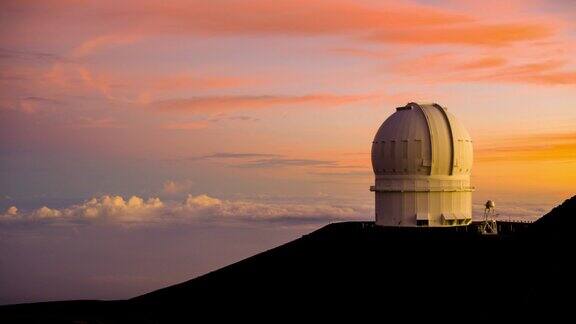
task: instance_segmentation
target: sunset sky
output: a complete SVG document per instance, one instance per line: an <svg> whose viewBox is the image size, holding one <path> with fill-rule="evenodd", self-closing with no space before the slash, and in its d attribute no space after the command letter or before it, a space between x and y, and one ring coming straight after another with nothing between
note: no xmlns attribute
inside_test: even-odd
<svg viewBox="0 0 576 324"><path fill-rule="evenodd" d="M295 238L334 220L373 220L373 177L370 161L371 141L378 127L398 107L412 101L441 103L467 126L474 141L474 214L482 214L481 204L488 199L495 199L500 217L533 220L576 192L576 0L455 1L264 0L156 1L7 0L0 3L0 303L78 298L124 298L184 280Z"/></svg>

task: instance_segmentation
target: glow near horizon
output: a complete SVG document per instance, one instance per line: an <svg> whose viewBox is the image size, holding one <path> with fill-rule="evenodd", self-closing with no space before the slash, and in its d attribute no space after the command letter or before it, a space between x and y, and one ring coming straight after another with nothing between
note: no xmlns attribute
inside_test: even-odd
<svg viewBox="0 0 576 324"><path fill-rule="evenodd" d="M576 114L574 110L576 80L574 8L569 1L456 2L360 1L168 1L159 6L155 1L115 2L89 1L7 2L2 5L2 87L0 100L2 167L2 205L43 203L109 194L161 196L166 182L194 182L189 192L229 198L263 194L352 196L369 201L370 193L362 189L371 183L369 152L371 140L378 126L396 107L410 101L434 101L448 107L469 129L475 141L476 159L472 178L480 199L493 195L537 195L550 204L574 193L576 178ZM196 159L219 153L255 154L253 158Z"/></svg>

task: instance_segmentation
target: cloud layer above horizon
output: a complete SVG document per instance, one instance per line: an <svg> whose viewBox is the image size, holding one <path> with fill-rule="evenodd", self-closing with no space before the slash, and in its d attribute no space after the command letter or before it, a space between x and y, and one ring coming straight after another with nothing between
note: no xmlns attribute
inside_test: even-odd
<svg viewBox="0 0 576 324"><path fill-rule="evenodd" d="M374 210L370 205L348 204L336 205L317 199L315 203L278 202L247 200L224 200L212 197L205 194L197 195L188 194L186 198L180 202L172 199L164 201L157 197L145 199L134 195L127 199L117 195L103 195L63 208L50 208L46 206L24 212L13 206L8 207L0 216L0 229L34 224L43 226L116 225L129 227L134 226L163 226L189 224L245 225L256 226L271 224L286 226L303 226L323 224L339 221L369 221ZM532 221L544 215L548 210L537 203L518 203L504 202L497 210L504 220ZM474 204L474 218L481 218L482 204Z"/></svg>
<svg viewBox="0 0 576 324"><path fill-rule="evenodd" d="M22 212L15 206L10 206L0 217L0 225L6 226L27 224L58 225L78 225L101 224L130 226L135 225L158 225L203 223L228 224L258 224L275 223L279 225L291 225L295 226L326 223L336 221L365 219L370 210L370 207L346 206L335 206L320 203L310 204L259 202L244 200L223 200L203 194L194 196L189 194L183 202L170 201L165 203L158 198L150 198L145 200L137 196L132 196L128 199L115 195L106 195L92 198L80 204L76 204L65 208L55 209L44 206L27 212Z"/></svg>

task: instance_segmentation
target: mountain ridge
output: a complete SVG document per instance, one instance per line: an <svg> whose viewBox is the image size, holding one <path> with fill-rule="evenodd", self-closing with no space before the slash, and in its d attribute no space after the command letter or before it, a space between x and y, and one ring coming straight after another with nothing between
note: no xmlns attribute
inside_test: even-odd
<svg viewBox="0 0 576 324"><path fill-rule="evenodd" d="M574 237L571 233L576 218L576 196L568 199L532 224L512 225L503 221L501 235L481 235L475 226L442 228L389 228L376 226L371 222L352 222L332 223L290 242L190 280L123 301L64 302L3 306L0 311L15 321L30 319L53 319L57 322L72 322L80 319L88 323L145 322L172 322L179 318L194 318L199 314L225 315L229 312L247 315L262 314L263 309L295 315L304 314L323 314L328 309L357 314L369 309L380 310L391 315L414 310L424 311L446 309L456 312L485 305L510 314L515 314L568 307L576 287L573 274L576 270L569 256L573 255ZM40 315L27 317L21 314L31 310Z"/></svg>

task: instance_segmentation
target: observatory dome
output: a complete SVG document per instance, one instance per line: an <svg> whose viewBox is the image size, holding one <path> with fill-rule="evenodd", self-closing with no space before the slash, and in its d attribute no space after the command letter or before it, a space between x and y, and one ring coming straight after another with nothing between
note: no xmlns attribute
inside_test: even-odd
<svg viewBox="0 0 576 324"><path fill-rule="evenodd" d="M472 141L469 134L462 124L443 107L437 104L424 104L410 103L403 107L399 107L379 128L372 144L372 164L376 178L371 190L376 192L376 223L381 225L398 226L413 226L420 225L435 226L462 225L471 222L471 197L470 176L473 159Z"/></svg>

